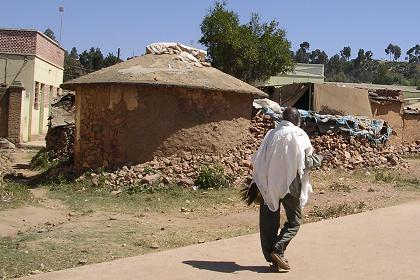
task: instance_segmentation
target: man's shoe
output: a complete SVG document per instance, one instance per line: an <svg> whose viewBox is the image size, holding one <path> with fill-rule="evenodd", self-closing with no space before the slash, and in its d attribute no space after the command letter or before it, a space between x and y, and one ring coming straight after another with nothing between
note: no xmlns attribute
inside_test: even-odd
<svg viewBox="0 0 420 280"><path fill-rule="evenodd" d="M272 259L276 262L279 269L288 270L290 270L290 267L286 259L277 252L275 251L274 250L271 254Z"/></svg>

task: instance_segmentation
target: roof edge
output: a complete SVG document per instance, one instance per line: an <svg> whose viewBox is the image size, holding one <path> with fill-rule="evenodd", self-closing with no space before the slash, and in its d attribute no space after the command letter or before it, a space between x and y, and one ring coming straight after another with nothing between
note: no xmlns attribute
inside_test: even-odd
<svg viewBox="0 0 420 280"><path fill-rule="evenodd" d="M70 90L76 91L77 86L82 85L132 85L147 86L154 87L177 88L200 89L211 91L218 91L234 93L239 93L251 95L254 97L267 97L269 95L258 89L256 89L262 93L248 91L238 90L224 90L213 88L202 87L198 86L186 85L162 84L163 83L155 84L151 83L134 81L132 82L127 81L121 82L115 82L112 81L108 82L103 82L81 83L64 83L60 85L60 88Z"/></svg>

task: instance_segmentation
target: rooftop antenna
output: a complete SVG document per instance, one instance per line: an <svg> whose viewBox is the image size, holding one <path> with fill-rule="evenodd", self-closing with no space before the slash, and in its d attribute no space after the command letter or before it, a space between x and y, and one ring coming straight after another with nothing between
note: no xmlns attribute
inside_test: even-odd
<svg viewBox="0 0 420 280"><path fill-rule="evenodd" d="M61 45L62 39L62 32L63 18L64 8L63 6L59 6L59 11L61 14L60 32L59 41L60 41L60 45Z"/></svg>

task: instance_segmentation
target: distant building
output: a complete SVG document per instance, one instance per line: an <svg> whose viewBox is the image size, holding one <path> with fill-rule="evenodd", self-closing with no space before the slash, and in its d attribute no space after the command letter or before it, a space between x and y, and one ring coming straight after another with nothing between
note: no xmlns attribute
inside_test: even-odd
<svg viewBox="0 0 420 280"><path fill-rule="evenodd" d="M284 74L279 74L275 76L270 77L266 82L260 82L256 84L259 87L277 87L290 84L297 83L324 83L325 76L324 75L324 64L316 64L296 63L294 71L289 72Z"/></svg>
<svg viewBox="0 0 420 280"><path fill-rule="evenodd" d="M64 58L64 49L56 42L37 30L21 29L0 29L0 83L3 87L0 91L0 137L7 137L16 142L24 142L37 139L46 134L51 101L58 93L59 87L63 80ZM9 100L9 89L12 84L14 85L12 91L14 96ZM18 121L11 121L9 117L18 118ZM10 127L12 122L20 127ZM22 93L18 93L20 88Z"/></svg>

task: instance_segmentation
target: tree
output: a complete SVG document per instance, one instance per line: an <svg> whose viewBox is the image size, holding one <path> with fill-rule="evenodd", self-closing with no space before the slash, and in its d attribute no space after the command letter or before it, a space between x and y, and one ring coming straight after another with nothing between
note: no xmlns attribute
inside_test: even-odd
<svg viewBox="0 0 420 280"><path fill-rule="evenodd" d="M309 54L310 63L315 64L327 64L328 62L328 55L324 52L326 51L322 51L319 49L317 49L313 51L311 52L313 53Z"/></svg>
<svg viewBox="0 0 420 280"><path fill-rule="evenodd" d="M209 59L213 66L246 82L252 82L258 80L266 80L271 76L289 71L293 68L293 64L290 53L290 43L286 38L286 34L284 30L279 28L278 22L273 21L266 23L261 21L257 14L252 14L249 22L245 24L240 24L238 15L234 12L226 9L226 2L216 2L209 12L203 19L201 26L202 38L198 41L207 48Z"/></svg>
<svg viewBox="0 0 420 280"><path fill-rule="evenodd" d="M96 71L104 67L102 66L104 58L100 48L97 48L91 47L89 51L83 51L79 56L79 60L80 62L87 71L90 72Z"/></svg>
<svg viewBox="0 0 420 280"><path fill-rule="evenodd" d="M295 60L296 62L301 63L309 63L310 57L309 51L310 45L309 43L305 41L300 44L300 48L296 51Z"/></svg>
<svg viewBox="0 0 420 280"><path fill-rule="evenodd" d="M58 42L57 41L54 33L50 28L48 28L44 31L44 35L45 35L54 41Z"/></svg>
<svg viewBox="0 0 420 280"><path fill-rule="evenodd" d="M398 45L394 45L394 54L393 52L394 57L394 61L400 60L399 59L401 55L402 54L401 49Z"/></svg>
<svg viewBox="0 0 420 280"><path fill-rule="evenodd" d="M415 46L409 49L406 53L407 55L406 60L410 61L409 62L409 63L416 62L420 62L420 45L418 44L415 45Z"/></svg>
<svg viewBox="0 0 420 280"><path fill-rule="evenodd" d="M79 57L77 50L75 47L73 47L70 52L70 55L69 56L74 59L78 59Z"/></svg>
<svg viewBox="0 0 420 280"><path fill-rule="evenodd" d="M341 57L347 61L349 61L351 56L351 50L350 46L346 46L348 47L345 47L340 51Z"/></svg>
<svg viewBox="0 0 420 280"><path fill-rule="evenodd" d="M64 63L64 74L63 80L65 81L73 79L83 75L87 73L86 69L83 67L79 60L79 56L75 47L73 47L70 52L70 54L66 51L65 50Z"/></svg>
<svg viewBox="0 0 420 280"><path fill-rule="evenodd" d="M378 66L376 74L374 78L373 83L378 84L392 84L392 80L393 80L388 67L385 63L380 63Z"/></svg>
<svg viewBox="0 0 420 280"><path fill-rule="evenodd" d="M372 51L366 51L365 56L366 56L366 60L368 61L372 61L373 53Z"/></svg>
<svg viewBox="0 0 420 280"><path fill-rule="evenodd" d="M112 53L108 53L108 55L104 58L103 62L102 67L107 67L111 66L120 62L122 62L122 60L120 59Z"/></svg>
<svg viewBox="0 0 420 280"><path fill-rule="evenodd" d="M389 60L391 61L392 54L394 58L394 59L392 60L397 61L401 55L401 49L398 45L394 45L390 43L385 50L385 53L390 56L390 58Z"/></svg>

